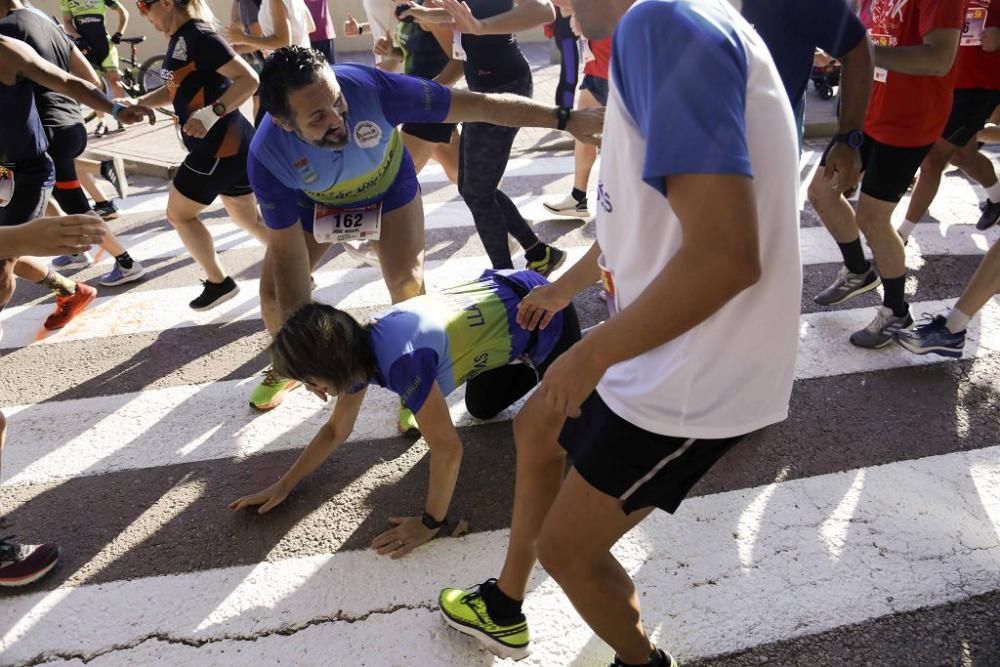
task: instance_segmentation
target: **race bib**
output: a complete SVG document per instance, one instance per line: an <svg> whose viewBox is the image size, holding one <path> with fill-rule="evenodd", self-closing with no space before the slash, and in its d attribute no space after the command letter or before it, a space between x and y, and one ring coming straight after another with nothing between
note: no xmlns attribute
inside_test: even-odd
<svg viewBox="0 0 1000 667"><path fill-rule="evenodd" d="M364 207L330 207L316 204L314 211L313 235L317 242L324 244L352 240L378 240L380 236L380 231L382 204L378 202Z"/></svg>
<svg viewBox="0 0 1000 667"><path fill-rule="evenodd" d="M0 167L0 208L6 207L13 198L15 184L13 171L5 167Z"/></svg>
<svg viewBox="0 0 1000 667"><path fill-rule="evenodd" d="M982 42L982 36L985 26L987 15L987 9L980 7L968 7L960 41L961 46L981 46Z"/></svg>
<svg viewBox="0 0 1000 667"><path fill-rule="evenodd" d="M890 35L878 34L870 33L870 37L873 45L888 47L891 47L895 45L895 39ZM879 67L874 67L874 81L885 83L887 81L888 71L887 69Z"/></svg>
<svg viewBox="0 0 1000 667"><path fill-rule="evenodd" d="M593 62L596 58L592 51L590 47L590 40L586 39L581 39L581 43L582 57L584 63Z"/></svg>
<svg viewBox="0 0 1000 667"><path fill-rule="evenodd" d="M452 56L454 60L463 61L463 62L467 60L467 55L462 45L462 33L458 31L454 31L453 36L453 52Z"/></svg>

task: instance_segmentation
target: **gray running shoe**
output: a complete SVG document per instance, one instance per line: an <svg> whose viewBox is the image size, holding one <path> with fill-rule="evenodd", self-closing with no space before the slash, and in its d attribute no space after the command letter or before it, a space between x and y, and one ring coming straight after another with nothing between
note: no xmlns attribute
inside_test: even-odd
<svg viewBox="0 0 1000 667"><path fill-rule="evenodd" d="M981 208L982 214L976 224L977 230L983 231L990 228L1000 220L1000 202L993 202L989 198Z"/></svg>
<svg viewBox="0 0 1000 667"><path fill-rule="evenodd" d="M884 305L879 307L875 319L865 328L856 332L850 336L850 342L856 346L869 349L880 349L890 344L893 340L893 333L911 329L914 323L909 311L903 316L899 317L894 315L892 309Z"/></svg>
<svg viewBox="0 0 1000 667"><path fill-rule="evenodd" d="M814 297L814 302L820 305L829 306L840 304L856 296L875 289L882 283L874 267L870 266L869 270L862 274L851 273L845 266L841 268L834 283Z"/></svg>

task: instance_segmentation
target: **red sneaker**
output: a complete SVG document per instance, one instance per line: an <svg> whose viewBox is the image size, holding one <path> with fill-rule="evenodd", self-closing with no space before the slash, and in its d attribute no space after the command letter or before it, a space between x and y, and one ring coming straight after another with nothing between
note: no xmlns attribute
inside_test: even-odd
<svg viewBox="0 0 1000 667"><path fill-rule="evenodd" d="M14 587L26 585L34 582L46 575L55 566L59 559L61 550L57 544L27 545L20 545L10 541L13 536L0 539L0 587Z"/></svg>
<svg viewBox="0 0 1000 667"><path fill-rule="evenodd" d="M97 295L97 290L83 283L77 283L77 290L72 296L56 296L56 310L45 320L44 327L48 330L54 330L62 328L91 303Z"/></svg>

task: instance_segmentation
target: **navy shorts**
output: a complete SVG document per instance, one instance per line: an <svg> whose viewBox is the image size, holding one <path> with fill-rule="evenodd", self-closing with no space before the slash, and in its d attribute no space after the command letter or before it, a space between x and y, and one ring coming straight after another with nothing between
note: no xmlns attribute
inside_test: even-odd
<svg viewBox="0 0 1000 667"><path fill-rule="evenodd" d="M393 183L381 198L383 215L402 207L411 202L420 193L420 188L413 162L408 152L404 151L402 162L398 173ZM302 195L299 204L299 219L303 228L307 233L312 234L316 202ZM379 200L369 200L349 204L349 206L363 206Z"/></svg>
<svg viewBox="0 0 1000 667"><path fill-rule="evenodd" d="M14 172L14 196L7 206L0 208L0 226L17 226L43 216L54 184L54 170L52 160L45 154L33 160L10 165L10 169Z"/></svg>
<svg viewBox="0 0 1000 667"><path fill-rule="evenodd" d="M579 89L590 91L601 106L606 106L607 102L609 86L608 80L591 75L584 75Z"/></svg>
<svg viewBox="0 0 1000 667"><path fill-rule="evenodd" d="M656 507L674 513L691 489L726 452L743 439L744 435L723 439L699 439L661 435L644 430L614 413L595 390L583 403L579 418L567 419L559 436L559 441L577 472L592 486L606 495L619 499L626 514L649 507Z"/></svg>

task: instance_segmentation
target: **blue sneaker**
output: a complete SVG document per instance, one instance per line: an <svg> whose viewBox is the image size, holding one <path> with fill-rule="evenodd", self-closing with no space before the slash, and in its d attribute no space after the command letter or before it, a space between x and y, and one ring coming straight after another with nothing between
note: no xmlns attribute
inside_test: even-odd
<svg viewBox="0 0 1000 667"><path fill-rule="evenodd" d="M913 353L922 355L932 353L951 358L961 358L967 332L951 333L946 326L947 319L942 315L938 315L928 321L919 325L910 331L900 330L891 333L898 344Z"/></svg>
<svg viewBox="0 0 1000 667"><path fill-rule="evenodd" d="M115 262L114 267L112 271L102 276L99 280L100 284L106 286L115 286L140 280L144 276L145 272L144 267L137 261L133 261L133 266L129 269L124 269L118 261Z"/></svg>
<svg viewBox="0 0 1000 667"><path fill-rule="evenodd" d="M61 269L74 268L86 268L92 265L93 261L89 252L84 252L75 254L60 256L53 259L51 263L54 266Z"/></svg>

